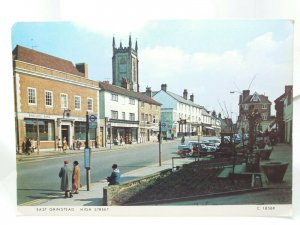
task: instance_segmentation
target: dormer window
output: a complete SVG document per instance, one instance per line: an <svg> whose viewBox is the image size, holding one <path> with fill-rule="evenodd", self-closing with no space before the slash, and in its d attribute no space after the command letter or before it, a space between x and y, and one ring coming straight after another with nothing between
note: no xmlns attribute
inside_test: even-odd
<svg viewBox="0 0 300 225"><path fill-rule="evenodd" d="M257 92L255 92L252 97L250 101L253 102L260 102L261 101Z"/></svg>

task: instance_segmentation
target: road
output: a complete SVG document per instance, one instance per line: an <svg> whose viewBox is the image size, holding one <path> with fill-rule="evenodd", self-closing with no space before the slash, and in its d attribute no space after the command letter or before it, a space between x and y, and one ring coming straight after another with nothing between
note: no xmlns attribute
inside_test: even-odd
<svg viewBox="0 0 300 225"><path fill-rule="evenodd" d="M46 159L37 159L33 161L20 163L17 164L17 203L18 205L26 202L57 194L60 190L60 180L58 176L58 172L63 165L63 160L68 160L72 163L75 159L79 162L81 173L81 181L82 185L86 185L86 172L83 161L84 157L82 153L72 154L61 157L62 156ZM92 152L91 169L91 182L97 182L104 179L106 177L111 174L111 166L113 163L117 163L122 174L148 165L154 164L159 162L159 158L158 143L150 143L152 144L130 146L129 148ZM162 161L168 160L175 155L179 141L173 141L162 144Z"/></svg>

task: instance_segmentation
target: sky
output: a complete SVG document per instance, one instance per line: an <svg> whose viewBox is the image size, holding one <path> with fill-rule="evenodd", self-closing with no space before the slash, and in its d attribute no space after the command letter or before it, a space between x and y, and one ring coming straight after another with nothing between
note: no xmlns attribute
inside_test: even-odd
<svg viewBox="0 0 300 225"><path fill-rule="evenodd" d="M184 88L188 90L188 95L194 94L196 103L202 105L210 111L214 110L224 117L232 117L235 121L238 111L238 105L239 93L249 88L252 94L256 92L267 95L273 106L272 114L274 115L274 100L284 92L284 86L292 84L293 54L293 23L289 20L178 20L152 20L146 21L131 30L127 30L99 29L95 26L83 23L69 22L26 22L16 23L12 29L12 49L18 44L39 51L77 63L84 62L88 64L89 70L89 79L102 81L107 80L112 81L112 38L115 37L117 47L121 41L123 46L127 46L130 34L134 43L137 39L138 47L140 91L144 91L148 85L153 91L160 90L161 84L166 83L168 90L182 96Z"/></svg>
<svg viewBox="0 0 300 225"><path fill-rule="evenodd" d="M210 109L219 107L218 101L226 103L228 108L232 107L232 111L237 112L238 94L229 94L230 90L246 89L255 75L251 88L251 94L255 91L267 93L274 106L273 100L284 92L284 84L291 84L291 49L293 33L292 23L285 19L294 20L294 61L299 62L300 56L300 34L300 1L296 0L155 0L148 1L132 0L121 1L93 0L78 1L73 0L11 0L4 3L0 9L0 48L2 77L0 85L2 107L0 112L5 135L0 135L3 162L0 167L2 172L0 179L0 208L4 219L22 224L48 224L62 221L62 217L33 218L16 217L16 195L15 190L16 182L14 109L11 49L16 43L29 47L33 46L37 50L68 59L75 63L83 61L89 63L90 77L97 80L111 78L112 36L115 35L117 41L121 40L126 44L130 32L133 40L138 39L139 47L140 73L142 89L148 85L155 89L160 88L160 83L168 83L168 89L181 95L184 89L188 89L189 93L194 92L196 102ZM268 217L268 212L259 212L257 217L223 217L201 217L201 222L217 223L244 224L264 223L282 224L282 219ZM284 221L290 225L299 220L300 176L293 176L293 212L277 209L278 215L285 212L294 218ZM300 64L294 63L294 100L293 104L294 116L300 111L299 96L299 80ZM74 21L73 25L52 29L46 28L44 34L36 25L42 21ZM295 116L293 120L293 149L300 149L296 138L300 135L299 126L299 117ZM293 171L299 171L300 160L299 151L293 151ZM131 224L141 224L141 219L121 217L119 222ZM11 26L21 21L36 21L35 26L24 28L19 25ZM201 26L188 27L184 21L202 20ZM179 217L168 218L164 222L175 224L183 224ZM199 224L199 219L184 217L183 221L192 224ZM111 223L112 216L93 218L98 221ZM181 26L172 26L166 22L174 19L181 22ZM66 217L65 223L78 222L81 218ZM215 24L219 18L224 23L214 26L206 21L213 18ZM172 68L171 79L162 76L168 68ZM161 221L144 218L143 223L150 224ZM253 207L249 205L248 211L253 213ZM82 222L86 222L87 218L82 216ZM231 18L235 22L226 24ZM155 76L152 80L146 77ZM161 53L159 58L155 53ZM172 208L171 212L178 212ZM238 211L244 213L244 209Z"/></svg>

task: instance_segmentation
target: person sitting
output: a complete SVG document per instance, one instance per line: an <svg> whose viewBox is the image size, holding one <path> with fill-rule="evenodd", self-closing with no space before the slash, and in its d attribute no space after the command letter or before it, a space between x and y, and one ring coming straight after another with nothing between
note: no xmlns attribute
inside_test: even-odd
<svg viewBox="0 0 300 225"><path fill-rule="evenodd" d="M107 185L116 185L120 184L120 172L118 168L117 164L113 164L112 166L112 170L113 170L110 177L107 177L106 180L110 183Z"/></svg>

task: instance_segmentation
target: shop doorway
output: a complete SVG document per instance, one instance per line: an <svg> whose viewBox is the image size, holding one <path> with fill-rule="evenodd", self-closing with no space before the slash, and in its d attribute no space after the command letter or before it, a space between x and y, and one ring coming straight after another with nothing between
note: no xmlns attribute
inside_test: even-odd
<svg viewBox="0 0 300 225"><path fill-rule="evenodd" d="M69 125L62 125L61 128L61 138L63 142L64 137L66 137L67 142L70 147L71 145L70 146L69 133Z"/></svg>

